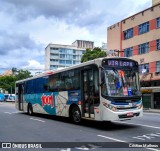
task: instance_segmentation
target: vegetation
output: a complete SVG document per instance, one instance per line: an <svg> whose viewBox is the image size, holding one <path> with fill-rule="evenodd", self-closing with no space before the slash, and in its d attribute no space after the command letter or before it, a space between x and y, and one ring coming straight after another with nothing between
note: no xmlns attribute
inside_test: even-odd
<svg viewBox="0 0 160 151"><path fill-rule="evenodd" d="M90 49L86 49L86 53L82 56L81 60L81 64L83 62L88 62L86 61L92 60L98 58L106 57L107 56L105 51L102 51L101 48L97 47L96 47L91 51Z"/></svg>
<svg viewBox="0 0 160 151"><path fill-rule="evenodd" d="M26 79L27 78L32 77L31 72L27 70L21 70L23 69L17 70L17 68L12 68L12 72L13 74L16 78L18 80Z"/></svg>
<svg viewBox="0 0 160 151"><path fill-rule="evenodd" d="M31 72L30 72L27 70L21 70L23 69L18 70L17 68L12 68L12 71L13 75L8 76L4 76L0 77L0 88L7 90L9 93L14 93L15 91L15 83L16 81L31 77L32 77Z"/></svg>

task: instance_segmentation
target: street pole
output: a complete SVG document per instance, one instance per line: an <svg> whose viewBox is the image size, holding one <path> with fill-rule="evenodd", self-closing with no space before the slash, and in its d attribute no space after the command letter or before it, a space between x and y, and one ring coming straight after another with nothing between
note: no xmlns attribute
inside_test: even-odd
<svg viewBox="0 0 160 151"><path fill-rule="evenodd" d="M11 87L11 95L12 93L12 85Z"/></svg>

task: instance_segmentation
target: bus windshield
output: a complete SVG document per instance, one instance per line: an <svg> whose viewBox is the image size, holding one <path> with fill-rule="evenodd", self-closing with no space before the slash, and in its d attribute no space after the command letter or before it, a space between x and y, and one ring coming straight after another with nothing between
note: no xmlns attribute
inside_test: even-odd
<svg viewBox="0 0 160 151"><path fill-rule="evenodd" d="M116 97L136 96L140 96L139 82L138 71L134 71L131 69L118 69L112 68L114 69L103 70L104 74L103 79L104 77L104 83L102 87L102 94L107 96Z"/></svg>

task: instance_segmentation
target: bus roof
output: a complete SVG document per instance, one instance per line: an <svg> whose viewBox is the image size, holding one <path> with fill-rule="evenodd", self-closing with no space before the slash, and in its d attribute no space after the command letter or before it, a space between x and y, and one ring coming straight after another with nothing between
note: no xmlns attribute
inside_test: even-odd
<svg viewBox="0 0 160 151"><path fill-rule="evenodd" d="M80 67L86 66L87 65L96 64L101 65L100 62L101 61L104 59L125 59L134 61L136 61L129 58L123 57L112 57L106 58L108 57L102 57L104 58L99 58L89 61L76 65L74 65L70 67L65 68L57 70L51 70L46 72L32 77L25 79L17 81L15 82L18 83L19 83L30 80L43 77L53 74L58 73L65 71L66 71Z"/></svg>

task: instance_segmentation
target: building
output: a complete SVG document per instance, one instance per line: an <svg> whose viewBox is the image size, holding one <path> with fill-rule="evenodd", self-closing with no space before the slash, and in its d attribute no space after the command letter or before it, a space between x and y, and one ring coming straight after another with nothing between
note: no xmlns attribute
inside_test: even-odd
<svg viewBox="0 0 160 151"><path fill-rule="evenodd" d="M72 45L78 48L82 48L87 49L85 48L93 49L94 47L94 42L90 41L80 40L76 40L76 41L72 43Z"/></svg>
<svg viewBox="0 0 160 151"><path fill-rule="evenodd" d="M82 48L78 48L72 45L68 45L52 44L48 44L48 45L45 49L45 70L56 70L60 68L68 67L73 65L81 63L81 58L84 53L85 53L86 49Z"/></svg>
<svg viewBox="0 0 160 151"><path fill-rule="evenodd" d="M13 75L12 70L8 70L4 71L4 73L0 74L0 76L9 76Z"/></svg>
<svg viewBox="0 0 160 151"><path fill-rule="evenodd" d="M151 108L159 108L160 110L160 0L153 0L152 2L152 6L127 18L126 18L119 22L107 28L107 44L108 50L111 50L115 52L115 55L123 57L129 57L134 60L138 61L139 65L140 78L141 84L141 88L143 99L144 107Z"/></svg>
<svg viewBox="0 0 160 151"><path fill-rule="evenodd" d="M107 51L107 43L104 43L103 41L101 48L103 51Z"/></svg>

